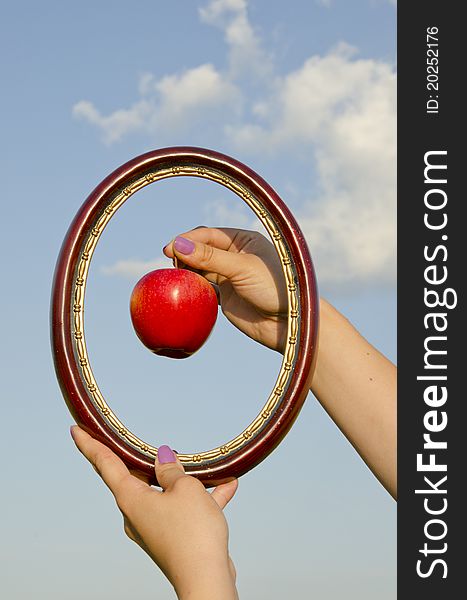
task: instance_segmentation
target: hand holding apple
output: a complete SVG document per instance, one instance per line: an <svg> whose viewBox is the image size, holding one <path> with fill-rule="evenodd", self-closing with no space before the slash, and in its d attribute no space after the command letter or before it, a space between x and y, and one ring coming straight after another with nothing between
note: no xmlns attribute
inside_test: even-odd
<svg viewBox="0 0 467 600"><path fill-rule="evenodd" d="M217 296L211 284L201 275L184 269L168 268L149 272L140 279L133 290L130 302L130 312L134 330L143 344L156 354L173 358L186 358L198 350L205 342L209 336L217 318L218 306Z"/></svg>
<svg viewBox="0 0 467 600"><path fill-rule="evenodd" d="M259 232L228 228L215 228L199 227L183 234L165 246L163 252L169 258L181 260L188 267L202 273L210 281L218 286L221 308L227 319L241 331L251 338L272 349L283 352L287 335L288 319L288 300L286 284L278 254L270 241Z"/></svg>

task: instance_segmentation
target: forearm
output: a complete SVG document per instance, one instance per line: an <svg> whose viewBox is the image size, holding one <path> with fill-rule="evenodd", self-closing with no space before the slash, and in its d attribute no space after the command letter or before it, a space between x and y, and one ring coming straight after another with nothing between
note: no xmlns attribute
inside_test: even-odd
<svg viewBox="0 0 467 600"><path fill-rule="evenodd" d="M320 308L321 312L318 354L311 390L334 421L351 443L374 474L394 498L397 493L396 460L396 370L394 365L365 340L341 314L325 301L321 300Z"/></svg>

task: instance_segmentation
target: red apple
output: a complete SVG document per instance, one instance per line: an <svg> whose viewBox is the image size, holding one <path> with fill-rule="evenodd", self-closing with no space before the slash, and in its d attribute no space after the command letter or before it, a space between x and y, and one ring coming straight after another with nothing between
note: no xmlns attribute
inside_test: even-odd
<svg viewBox="0 0 467 600"><path fill-rule="evenodd" d="M137 335L143 344L156 354L176 358L186 358L198 350L205 342L209 336L217 318L218 306L217 296L211 284L202 275L183 269L169 268L156 270L148 273L141 278L133 289L130 302L130 312L133 325Z"/></svg>

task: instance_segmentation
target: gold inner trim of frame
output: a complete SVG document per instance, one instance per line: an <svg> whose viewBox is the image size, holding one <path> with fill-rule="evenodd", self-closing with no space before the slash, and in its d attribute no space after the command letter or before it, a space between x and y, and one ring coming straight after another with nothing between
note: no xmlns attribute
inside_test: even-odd
<svg viewBox="0 0 467 600"><path fill-rule="evenodd" d="M194 164L152 170L132 181L121 190L115 194L84 240L76 272L72 294L73 302L72 337L78 364L90 398L110 428L132 446L152 459L157 455L157 448L145 442L129 431L113 412L105 400L93 375L88 356L84 332L84 301L87 278L91 259L101 234L113 215L129 197L139 190L153 182L171 177L190 176L205 178L218 183L229 189L246 202L257 216L267 231L279 256L287 285L288 297L288 333L284 356L277 379L272 391L258 416L240 434L230 441L211 450L194 454L180 454L179 459L185 464L199 465L209 463L238 449L245 444L263 428L275 412L288 386L295 362L296 347L299 331L299 297L293 262L282 234L261 202L243 185L231 177L213 168Z"/></svg>

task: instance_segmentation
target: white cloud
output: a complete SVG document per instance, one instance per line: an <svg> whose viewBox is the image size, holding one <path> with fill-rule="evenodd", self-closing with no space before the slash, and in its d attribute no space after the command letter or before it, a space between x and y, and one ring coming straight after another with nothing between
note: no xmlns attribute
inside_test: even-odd
<svg viewBox="0 0 467 600"><path fill-rule="evenodd" d="M241 105L240 91L209 63L175 74L166 76L158 80L148 72L140 76L139 91L142 98L127 109L119 109L104 117L91 102L83 100L73 106L73 116L86 120L100 129L104 142L110 144L119 140L126 134L142 131L155 134L159 132L172 131L186 127L190 122L197 122L208 110L212 119L213 112L229 110L234 115Z"/></svg>
<svg viewBox="0 0 467 600"><path fill-rule="evenodd" d="M319 193L309 198L296 215L308 239L321 281L327 284L345 284L369 281L393 281L395 274L396 222L396 115L395 74L391 65L380 61L355 58L355 48L341 44L325 56L313 56L299 69L287 75L280 84L280 91L262 104L256 120L229 132L238 147L250 152L291 153L298 159L305 155L316 170Z"/></svg>
<svg viewBox="0 0 467 600"><path fill-rule="evenodd" d="M272 73L272 62L270 57L263 48L259 37L256 33L249 19L246 0L212 0L206 5L198 10L202 21L220 28L224 34L224 38L229 49L230 77L241 77L247 75L264 78Z"/></svg>
<svg viewBox="0 0 467 600"><path fill-rule="evenodd" d="M179 75L173 75L167 76L155 83L155 89L158 93L160 100L159 109L154 117L160 127L171 128L175 126L180 126L190 118L205 110L233 108L239 103L239 93L235 86L224 77L210 64L205 64L187 71Z"/></svg>
<svg viewBox="0 0 467 600"><path fill-rule="evenodd" d="M198 11L202 21L222 29L228 49L227 58L228 67L223 71L208 63L158 78L147 72L140 75L138 87L140 98L128 108L120 108L105 116L90 100L81 100L73 106L73 116L87 121L100 129L104 143L111 144L118 141L128 134L142 131L154 135L188 128L208 115L210 127L217 121L220 132L226 124L226 114L231 123L238 118L243 108L244 98L239 82L247 78L250 84L260 85L269 80L273 70L272 61L264 50L248 16L246 0L212 0Z"/></svg>
<svg viewBox="0 0 467 600"><path fill-rule="evenodd" d="M83 119L96 126L102 133L103 141L107 144L111 144L119 140L125 135L132 132L143 129L147 119L150 115L152 111L151 105L146 101L142 100L134 104L128 109L119 109L107 116L103 116L91 102L83 100L74 105L72 111L74 117Z"/></svg>
<svg viewBox="0 0 467 600"><path fill-rule="evenodd" d="M148 272L156 269L165 268L170 268L171 264L170 260L166 258L156 258L156 259L145 261L133 259L126 259L120 260L109 266L102 266L100 270L104 274L110 276L119 276L130 279L138 279Z"/></svg>
<svg viewBox="0 0 467 600"><path fill-rule="evenodd" d="M202 21L220 28L224 33L225 40L229 48L228 57L229 69L225 72L218 71L211 63L203 64L179 73L170 74L158 79L153 74L146 72L140 76L138 90L141 98L128 108L122 108L104 116L90 100L81 100L73 106L73 116L83 119L96 126L101 132L103 141L108 145L118 141L128 134L142 131L155 135L161 132L178 130L198 121L207 114L211 123L217 117L221 123L229 113L231 120L241 112L243 101L243 96L235 80L247 76L264 78L271 72L272 64L269 58L263 50L248 17L246 0L212 0L204 8L200 8L199 13Z"/></svg>

